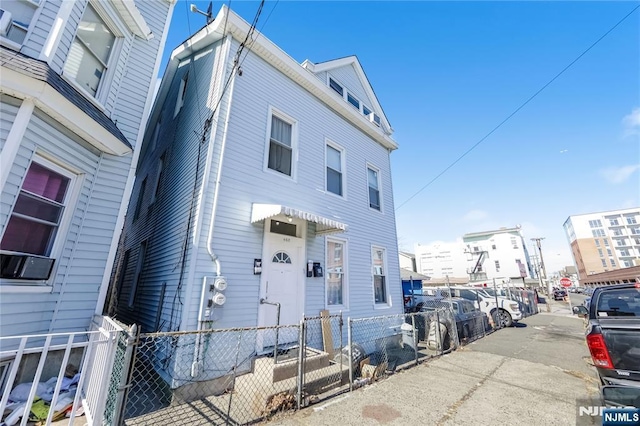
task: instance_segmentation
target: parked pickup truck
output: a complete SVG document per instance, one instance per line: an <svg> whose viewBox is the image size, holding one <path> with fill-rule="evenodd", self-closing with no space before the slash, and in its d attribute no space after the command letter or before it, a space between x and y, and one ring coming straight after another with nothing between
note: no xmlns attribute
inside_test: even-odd
<svg viewBox="0 0 640 426"><path fill-rule="evenodd" d="M613 385L640 388L640 282L599 287L593 293L589 307L581 306L574 307L573 312L588 320L586 331L586 341L601 382L603 386Z"/></svg>

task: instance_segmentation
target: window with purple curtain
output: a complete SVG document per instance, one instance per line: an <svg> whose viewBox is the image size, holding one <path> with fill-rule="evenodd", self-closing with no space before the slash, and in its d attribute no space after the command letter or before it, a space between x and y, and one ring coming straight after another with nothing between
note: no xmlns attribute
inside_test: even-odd
<svg viewBox="0 0 640 426"><path fill-rule="evenodd" d="M64 207L65 196L69 187L70 179L33 161L30 166L0 244L0 249L8 251L45 256L49 256L62 215Z"/></svg>

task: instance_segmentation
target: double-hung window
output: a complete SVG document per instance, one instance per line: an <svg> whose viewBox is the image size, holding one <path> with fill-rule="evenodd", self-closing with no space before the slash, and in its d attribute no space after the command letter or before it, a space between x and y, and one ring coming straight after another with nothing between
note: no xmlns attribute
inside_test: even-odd
<svg viewBox="0 0 640 426"><path fill-rule="evenodd" d="M332 144L326 144L326 189L327 191L340 196L344 196L343 184L344 186L343 177L343 172L344 154L343 150Z"/></svg>
<svg viewBox="0 0 640 426"><path fill-rule="evenodd" d="M374 297L375 304L388 304L389 299L388 294L388 285L386 277L386 254L384 248L376 247L372 247L372 266Z"/></svg>
<svg viewBox="0 0 640 426"><path fill-rule="evenodd" d="M368 190L369 200L369 204L370 208L380 211L381 209L380 184L379 171L368 165L367 170Z"/></svg>
<svg viewBox="0 0 640 426"><path fill-rule="evenodd" d="M345 278L346 266L345 252L346 242L339 239L327 238L327 244L326 263L327 267L326 282L326 302L328 307L344 307L347 305L346 282Z"/></svg>
<svg viewBox="0 0 640 426"><path fill-rule="evenodd" d="M75 81L85 90L93 96L97 97L101 82L106 75L112 53L116 46L117 38L112 30L98 13L91 3L88 3L83 16L79 22L77 32L70 49L64 68L64 74Z"/></svg>
<svg viewBox="0 0 640 426"><path fill-rule="evenodd" d="M271 121L269 143L269 149L267 167L270 169L288 176L292 176L293 172L293 155L294 143L293 139L294 129L294 124L278 116L271 114Z"/></svg>
<svg viewBox="0 0 640 426"><path fill-rule="evenodd" d="M74 176L66 171L46 161L33 161L29 167L0 244L1 250L49 257L51 253L69 198Z"/></svg>

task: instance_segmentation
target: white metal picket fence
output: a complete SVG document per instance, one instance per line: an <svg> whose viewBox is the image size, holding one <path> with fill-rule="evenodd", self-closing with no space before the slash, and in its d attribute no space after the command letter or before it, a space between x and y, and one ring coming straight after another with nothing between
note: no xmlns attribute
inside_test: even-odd
<svg viewBox="0 0 640 426"><path fill-rule="evenodd" d="M8 425L19 424L24 426L31 422L47 425L61 419L67 418L71 426L78 414L82 412L85 416L81 422L90 425L103 425L114 364L118 354L118 338L122 335L123 329L108 317L94 316L90 331L0 337L0 359L9 365L5 378L5 382L0 400L0 410L2 421ZM111 404L109 409L115 412L115 405ZM108 413L108 418L112 418L114 413Z"/></svg>

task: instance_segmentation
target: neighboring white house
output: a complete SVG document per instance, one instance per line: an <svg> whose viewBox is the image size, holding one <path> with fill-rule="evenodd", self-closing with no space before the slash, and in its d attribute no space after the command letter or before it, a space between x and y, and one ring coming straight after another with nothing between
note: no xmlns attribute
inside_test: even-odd
<svg viewBox="0 0 640 426"><path fill-rule="evenodd" d="M28 1L2 1L0 19L0 237L1 276L0 285L0 337L88 330L94 313L101 314L126 208L134 177L133 171L152 101L151 88L155 80L175 1L112 0L108 1ZM9 349L5 340L3 350Z"/></svg>
<svg viewBox="0 0 640 426"><path fill-rule="evenodd" d="M417 270L422 274L436 278L442 278L446 277L463 279L468 277L467 271L468 267L467 257L464 253L462 241L450 242L445 242L440 241L425 245L415 244L415 254Z"/></svg>
<svg viewBox="0 0 640 426"><path fill-rule="evenodd" d="M415 254L403 251L399 251L399 260L400 268L405 270L417 272L416 258Z"/></svg>
<svg viewBox="0 0 640 426"><path fill-rule="evenodd" d="M463 242L464 250L468 260L468 270L470 274L477 273L486 274L486 279L512 279L533 278L533 270L527 248L519 226L512 228L501 228L497 230L470 233L463 235ZM475 277L471 276L472 282Z"/></svg>
<svg viewBox="0 0 640 426"><path fill-rule="evenodd" d="M355 55L317 64L296 62L271 41L255 31L249 50L243 43L251 29L249 24L224 5L214 20L174 50L149 121L114 277L112 308L123 321L140 324L144 331L165 331L295 324L305 315L316 316L324 309L354 318L403 312L389 153L397 148L389 123ZM281 318L276 318L276 306L261 301L281 304Z"/></svg>
<svg viewBox="0 0 640 426"><path fill-rule="evenodd" d="M415 251L418 272L439 279L447 276L452 279L466 279L473 281L492 279L503 280L512 279L533 278L533 271L530 259L520 227L513 228L502 228L497 230L469 233L464 235L462 239L454 242L436 242L426 245L416 244Z"/></svg>

